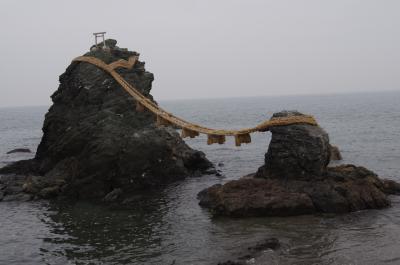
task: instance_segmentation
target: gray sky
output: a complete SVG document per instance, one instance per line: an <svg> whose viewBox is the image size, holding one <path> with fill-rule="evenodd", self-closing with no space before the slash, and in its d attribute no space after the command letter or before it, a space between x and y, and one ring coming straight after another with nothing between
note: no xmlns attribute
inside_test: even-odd
<svg viewBox="0 0 400 265"><path fill-rule="evenodd" d="M148 70L155 74L152 93L157 100L169 99L231 97L271 95L341 93L346 92L400 90L400 1L396 0L291 0L258 1L242 0L172 0L108 1L6 0L0 0L0 11L1 46L0 53L0 106L29 105L50 105L49 97L58 86L58 78L73 58L87 51L93 42L92 32L107 31L107 37L117 39L119 46L140 52Z"/></svg>

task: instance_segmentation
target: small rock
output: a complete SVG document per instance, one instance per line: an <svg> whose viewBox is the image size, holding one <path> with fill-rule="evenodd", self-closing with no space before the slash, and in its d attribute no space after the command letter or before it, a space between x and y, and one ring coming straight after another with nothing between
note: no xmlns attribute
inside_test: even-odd
<svg viewBox="0 0 400 265"><path fill-rule="evenodd" d="M337 161L342 160L342 156L340 152L338 147L336 146L330 145L330 160L333 161Z"/></svg>
<svg viewBox="0 0 400 265"><path fill-rule="evenodd" d="M400 183L398 183L392 180L386 179L383 180L383 185L385 193L390 194L400 194Z"/></svg>
<svg viewBox="0 0 400 265"><path fill-rule="evenodd" d="M23 191L27 193L34 194L39 192L38 186L37 188L33 183L29 181L29 182L24 183L22 186Z"/></svg>
<svg viewBox="0 0 400 265"><path fill-rule="evenodd" d="M118 188L115 189L106 195L103 199L104 202L113 202L117 200L122 194L123 193L122 189Z"/></svg>
<svg viewBox="0 0 400 265"><path fill-rule="evenodd" d="M16 148L18 149L14 149L12 150L7 152L6 154L21 153L31 153L31 150L27 148Z"/></svg>
<svg viewBox="0 0 400 265"><path fill-rule="evenodd" d="M30 201L32 198L32 196L28 194L24 193L18 193L20 194L16 194L8 195L4 196L2 201L4 202L15 201L19 201L23 202Z"/></svg>
<svg viewBox="0 0 400 265"><path fill-rule="evenodd" d="M229 260L225 262L218 263L218 265L245 265L245 263L241 262L237 262Z"/></svg>
<svg viewBox="0 0 400 265"><path fill-rule="evenodd" d="M248 247L248 251L251 252L247 254L238 258L237 261L228 260L228 261L221 263L217 263L220 265L240 265L251 264L255 264L256 260L256 256L257 257L261 255L263 251L270 249L271 250L276 250L280 247L280 243L278 239L274 238L268 238L252 247Z"/></svg>
<svg viewBox="0 0 400 265"><path fill-rule="evenodd" d="M12 185L6 186L5 191L6 194L17 194L22 192L23 190L23 189L22 185L18 185L18 183L11 183L15 185Z"/></svg>
<svg viewBox="0 0 400 265"><path fill-rule="evenodd" d="M51 186L53 187L48 187L44 188L40 191L38 195L42 198L46 199L55 197L56 196L59 194L59 187L57 186Z"/></svg>
<svg viewBox="0 0 400 265"><path fill-rule="evenodd" d="M218 263L220 265L245 265L245 263L241 262L227 261L228 262Z"/></svg>
<svg viewBox="0 0 400 265"><path fill-rule="evenodd" d="M201 174L206 174L210 175L218 173L216 169L212 167L202 172L199 172L201 176Z"/></svg>
<svg viewBox="0 0 400 265"><path fill-rule="evenodd" d="M261 242L256 244L256 246L252 247L250 247L247 249L253 252L256 251L263 251L267 249L271 249L275 250L279 248L280 247L280 243L278 239L276 238L268 238Z"/></svg>
<svg viewBox="0 0 400 265"><path fill-rule="evenodd" d="M144 197L141 195L133 195L135 196L131 196L123 200L122 204L128 204L136 202L141 200Z"/></svg>

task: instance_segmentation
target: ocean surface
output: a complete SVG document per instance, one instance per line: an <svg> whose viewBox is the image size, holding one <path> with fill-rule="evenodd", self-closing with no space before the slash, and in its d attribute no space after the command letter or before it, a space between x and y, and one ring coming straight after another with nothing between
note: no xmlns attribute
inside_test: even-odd
<svg viewBox="0 0 400 265"><path fill-rule="evenodd" d="M138 264L148 265L213 264L240 256L250 246L265 238L276 237L282 242L280 251L266 251L250 264L400 264L400 197L392 196L392 207L381 210L371 210L339 215L318 215L278 218L252 218L242 219L212 218L208 211L199 207L196 196L199 191L216 183L223 183L255 171L261 165L270 140L270 133L260 133L253 136L251 144L236 148L232 140L223 145L207 146L205 136L186 141L194 148L204 151L209 159L215 163L222 172L222 177L204 176L169 185L164 189L148 195L143 202L131 209L118 209L82 203L70 205L45 202L0 202L0 264L30 265L35 264ZM270 117L272 113L284 109L295 110L314 115L320 124L330 135L331 143L339 147L344 158L343 163L352 163L364 166L376 172L382 177L400 181L400 93L394 92L339 95L263 97L236 99L189 100L159 102L163 107L191 121L218 128L238 128L252 126ZM48 107L19 107L15 108L0 108L0 166L15 160L30 158L35 154L5 154L11 149L25 147L35 151L41 137L41 126Z"/></svg>

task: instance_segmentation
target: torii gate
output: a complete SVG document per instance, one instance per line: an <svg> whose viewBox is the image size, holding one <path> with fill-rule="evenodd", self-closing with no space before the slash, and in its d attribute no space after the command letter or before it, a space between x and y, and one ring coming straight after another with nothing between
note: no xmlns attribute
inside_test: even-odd
<svg viewBox="0 0 400 265"><path fill-rule="evenodd" d="M97 32L92 34L95 36L95 46L98 47L98 38L102 38L103 42L103 48L106 48L105 38L104 34L105 36L106 32Z"/></svg>

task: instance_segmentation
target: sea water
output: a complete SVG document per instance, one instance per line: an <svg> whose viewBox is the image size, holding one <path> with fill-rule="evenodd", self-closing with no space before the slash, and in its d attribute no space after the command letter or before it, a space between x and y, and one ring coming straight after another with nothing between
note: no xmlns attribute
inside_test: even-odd
<svg viewBox="0 0 400 265"><path fill-rule="evenodd" d="M279 218L247 218L243 219L213 218L208 211L198 206L197 193L206 187L231 180L255 171L262 164L270 139L270 133L258 133L253 135L251 144L235 147L232 138L223 145L207 145L205 136L187 140L191 147L203 151L222 173L221 178L213 175L192 178L169 185L164 189L151 193L131 209L118 209L86 203L62 204L44 202L0 202L0 264L148 264L152 265L193 264L214 264L246 254L246 248L265 238L277 237L283 246L276 252L266 251L252 264L400 264L400 197L392 196L392 207L380 210L370 210L338 215L315 215ZM214 128L234 128L250 127L269 118L273 112L284 110L295 110L314 115L322 127L329 133L331 143L340 147L344 160L340 163L351 163L369 168L382 177L400 181L400 92L383 92L376 93L245 98L198 100L161 101L160 105L185 119ZM0 108L0 167L15 160L32 158L34 154L5 154L11 149L25 147L35 151L42 135L41 128L48 107Z"/></svg>

